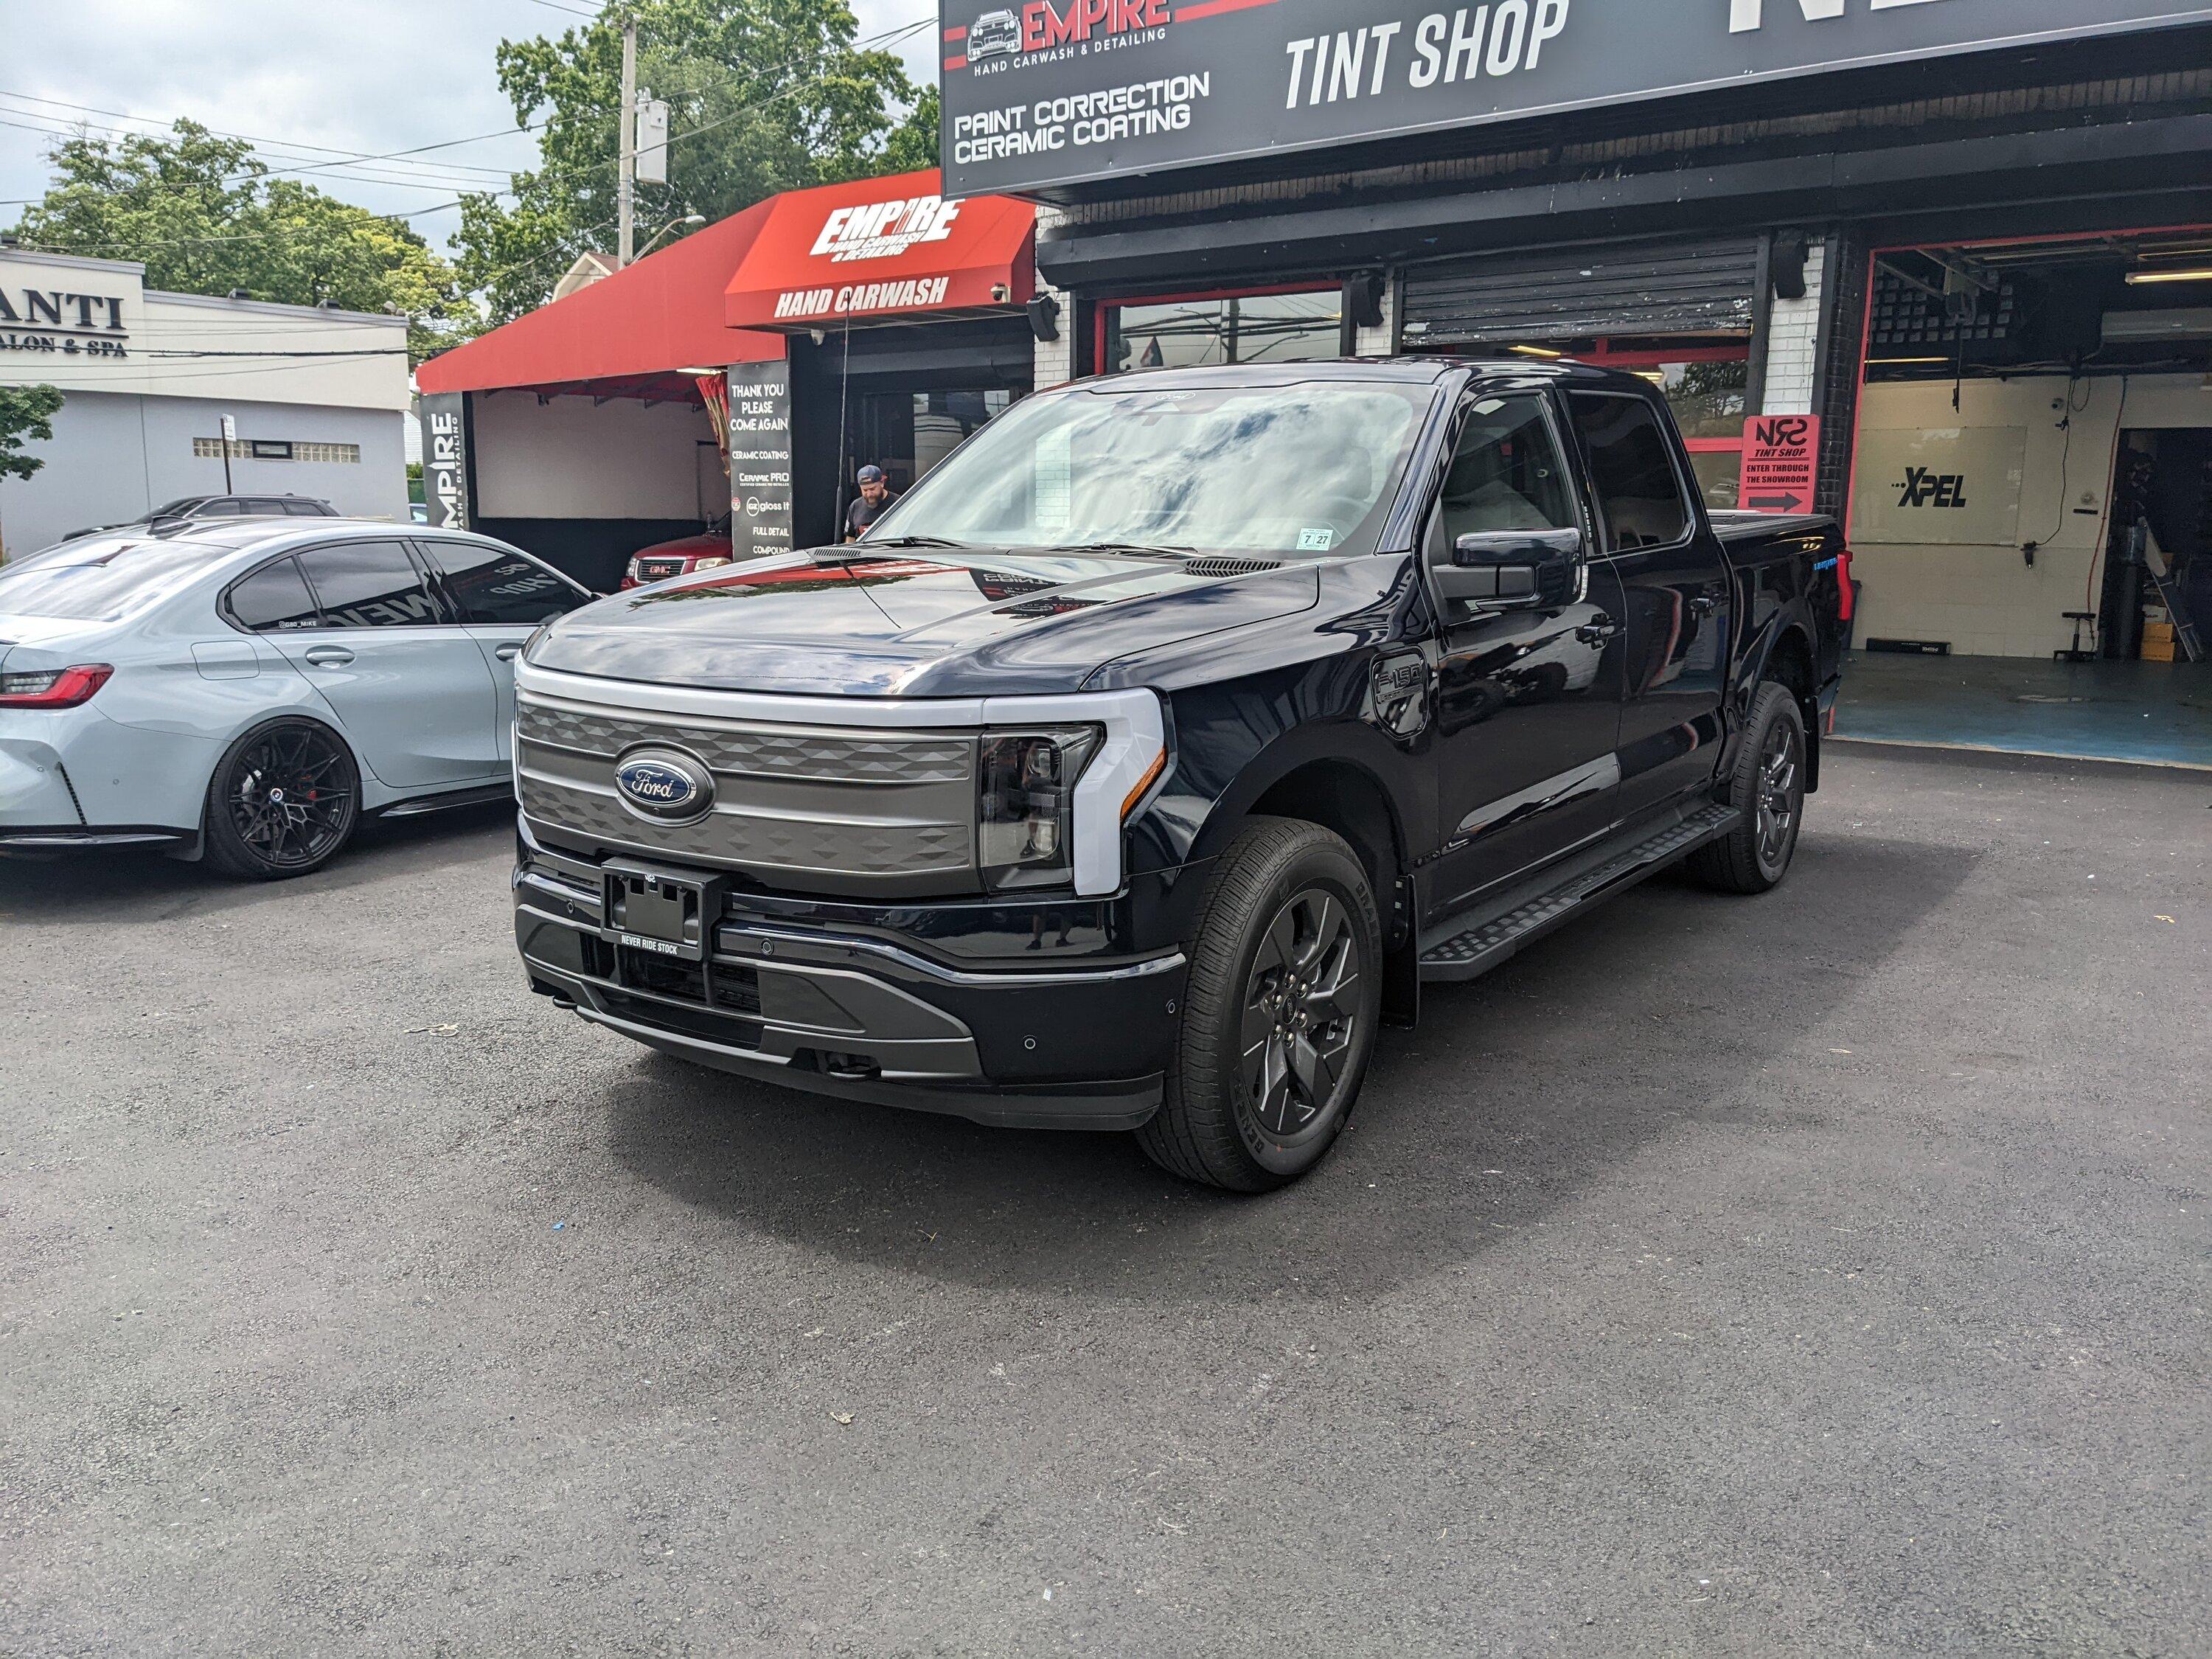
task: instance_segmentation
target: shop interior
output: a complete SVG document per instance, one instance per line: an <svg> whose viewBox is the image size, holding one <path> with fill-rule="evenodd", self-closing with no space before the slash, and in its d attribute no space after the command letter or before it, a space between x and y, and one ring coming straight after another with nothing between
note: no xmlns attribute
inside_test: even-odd
<svg viewBox="0 0 2212 1659"><path fill-rule="evenodd" d="M1850 512L1858 617L1837 732L1844 737L2212 767L2212 678L2203 642L2212 635L2212 232L2181 230L1883 251L1875 257Z"/></svg>
<svg viewBox="0 0 2212 1659"><path fill-rule="evenodd" d="M536 554L599 592L615 589L630 556L643 547L727 528L731 490L697 376L669 374L470 393L475 528Z"/></svg>
<svg viewBox="0 0 2212 1659"><path fill-rule="evenodd" d="M798 547L831 544L845 538L840 528L861 466L874 465L886 471L893 491L902 495L970 434L1031 388L1036 343L1024 319L1000 317L935 319L925 317L793 333L788 340L792 370L794 536Z"/></svg>

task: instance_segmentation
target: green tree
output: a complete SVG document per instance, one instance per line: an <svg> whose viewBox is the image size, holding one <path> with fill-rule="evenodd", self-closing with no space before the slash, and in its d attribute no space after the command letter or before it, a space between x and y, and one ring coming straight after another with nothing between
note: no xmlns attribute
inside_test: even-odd
<svg viewBox="0 0 2212 1659"><path fill-rule="evenodd" d="M638 83L672 105L671 184L638 187L637 220L641 244L665 222L694 212L717 221L779 191L934 163L934 114L929 160L908 162L921 149L909 127L934 92L919 96L894 52L859 48L857 22L846 0L635 0L628 7L640 27ZM611 4L599 17L554 38L503 42L496 53L499 78L520 123L542 125L539 167L514 176L511 206L488 194L466 198L456 242L464 283L485 297L493 321L503 321L544 302L562 273L582 252L613 247L617 217L622 7ZM912 105L916 113L902 127L893 112Z"/></svg>
<svg viewBox="0 0 2212 1659"><path fill-rule="evenodd" d="M933 86L923 89L903 120L891 133L884 147L882 171L889 174L935 168L940 166L941 103L939 88Z"/></svg>
<svg viewBox="0 0 2212 1659"><path fill-rule="evenodd" d="M22 453L25 441L47 441L52 438L52 417L63 407L64 395L54 386L40 385L25 386L0 386L0 477L28 478L44 465L43 459Z"/></svg>
<svg viewBox="0 0 2212 1659"><path fill-rule="evenodd" d="M26 209L14 228L26 246L144 262L148 287L165 291L222 295L240 289L255 299L306 305L328 301L341 308L410 318L410 346L418 358L477 322L453 270L404 220L378 216L294 179L271 178L245 141L220 137L193 122L180 119L167 135L102 139L82 132L58 141L48 154L56 175L43 200Z"/></svg>

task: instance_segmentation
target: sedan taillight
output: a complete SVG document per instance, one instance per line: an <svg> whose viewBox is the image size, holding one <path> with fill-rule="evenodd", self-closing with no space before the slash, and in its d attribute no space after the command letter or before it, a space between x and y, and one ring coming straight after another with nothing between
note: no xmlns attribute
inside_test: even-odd
<svg viewBox="0 0 2212 1659"><path fill-rule="evenodd" d="M84 704L106 683L114 672L111 665L79 665L63 669L0 673L0 708L66 708Z"/></svg>

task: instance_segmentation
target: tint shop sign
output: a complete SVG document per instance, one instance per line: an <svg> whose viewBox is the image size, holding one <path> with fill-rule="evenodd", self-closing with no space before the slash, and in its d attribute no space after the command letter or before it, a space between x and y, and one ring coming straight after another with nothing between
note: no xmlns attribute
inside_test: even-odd
<svg viewBox="0 0 2212 1659"><path fill-rule="evenodd" d="M1427 0L1037 0L994 7L986 0L942 0L945 187L950 196L1014 191L1692 92L1837 69L2212 20L2212 5L2184 0L1498 0L1446 6Z"/></svg>

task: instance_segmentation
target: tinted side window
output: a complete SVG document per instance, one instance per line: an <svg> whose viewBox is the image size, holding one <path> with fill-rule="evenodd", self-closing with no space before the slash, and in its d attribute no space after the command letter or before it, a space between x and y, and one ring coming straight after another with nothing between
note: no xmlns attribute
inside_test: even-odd
<svg viewBox="0 0 2212 1659"><path fill-rule="evenodd" d="M227 598L232 614L242 626L260 634L319 625L316 605L294 560L286 557L251 574L232 586Z"/></svg>
<svg viewBox="0 0 2212 1659"><path fill-rule="evenodd" d="M1524 397L1482 398L1470 410L1445 480L1440 504L1445 553L1464 535L1484 532L1573 528L1577 522L1559 452L1537 400Z"/></svg>
<svg viewBox="0 0 2212 1659"><path fill-rule="evenodd" d="M461 609L463 620L474 623L532 626L586 604L589 597L557 574L515 550L478 547L458 543L430 543L429 551L447 574L447 585Z"/></svg>
<svg viewBox="0 0 2212 1659"><path fill-rule="evenodd" d="M282 500L269 498L250 498L244 501L245 512L252 516L283 516L286 511Z"/></svg>
<svg viewBox="0 0 2212 1659"><path fill-rule="evenodd" d="M1592 482L1610 549L1617 551L1676 543L1688 534L1692 520L1665 433L1650 406L1636 398L1577 393L1571 398L1576 422L1589 459Z"/></svg>
<svg viewBox="0 0 2212 1659"><path fill-rule="evenodd" d="M282 507L283 512L292 516L328 516L324 508L319 503L309 501L294 499L283 501Z"/></svg>
<svg viewBox="0 0 2212 1659"><path fill-rule="evenodd" d="M413 626L445 623L447 619L427 589L421 574L404 544L396 541L360 541L314 548L299 556L330 627L349 628Z"/></svg>

